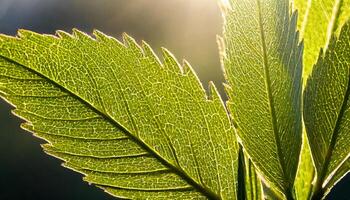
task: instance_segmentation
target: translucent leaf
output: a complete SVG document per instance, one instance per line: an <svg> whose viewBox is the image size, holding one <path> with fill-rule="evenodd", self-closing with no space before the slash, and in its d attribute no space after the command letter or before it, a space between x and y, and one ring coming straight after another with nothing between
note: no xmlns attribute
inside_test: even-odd
<svg viewBox="0 0 350 200"><path fill-rule="evenodd" d="M325 54L321 52L317 63L307 83L304 96L304 117L306 129L310 143L310 146L317 173L317 180L315 185L315 189L314 199L320 198L334 185L329 183L338 181L331 179L341 177L350 170L347 164L350 154L350 148L349 144L350 134L350 102L349 98L350 92L350 21L343 27L338 39L333 37Z"/></svg>
<svg viewBox="0 0 350 200"><path fill-rule="evenodd" d="M310 148L306 133L304 130L303 135L303 139L302 148L299 165L294 187L295 187L295 193L296 199L301 200L306 200L310 199L312 192L313 185L312 184L314 180L315 176L315 168L313 162Z"/></svg>
<svg viewBox="0 0 350 200"><path fill-rule="evenodd" d="M254 200L262 200L264 195L263 192L263 188L260 177L259 177L253 164L246 154L245 154L243 150L241 150L239 155L240 157L240 161L238 173L239 173L239 190L240 194L239 199Z"/></svg>
<svg viewBox="0 0 350 200"><path fill-rule="evenodd" d="M300 17L298 21L298 27L301 33L301 38L303 39L305 47L304 52L306 52L304 55L304 77L307 77L311 73L313 65L317 62L319 52L321 48L326 49L330 41L331 37L334 32L339 34L341 28L346 21L350 16L350 0L294 0L295 8L299 10L300 13Z"/></svg>
<svg viewBox="0 0 350 200"><path fill-rule="evenodd" d="M65 161L65 166L85 175L85 180L98 186L117 197L139 199L221 199L236 199L237 146L234 132L223 104L216 90L211 83L211 98L206 96L204 89L188 64L181 66L168 51L164 50L162 64L145 42L140 48L130 36L125 35L124 44L95 30L93 38L77 30L72 35L59 31L56 36L38 34L21 30L18 37L0 36L0 95L16 107L14 113L27 121L22 127L49 142L44 147L46 152Z"/></svg>
<svg viewBox="0 0 350 200"><path fill-rule="evenodd" d="M299 159L299 155L301 147L302 125L301 117L302 59L302 47L299 43L298 33L296 32L297 20L297 14L290 15L289 0L257 0L245 0L241 1L231 0L229 6L223 5L225 21L224 37L220 43L222 51L222 60L228 82L227 90L229 98L228 107L238 128L238 134L246 151L257 169L269 183L273 189L285 194L286 198L292 199L292 190Z"/></svg>

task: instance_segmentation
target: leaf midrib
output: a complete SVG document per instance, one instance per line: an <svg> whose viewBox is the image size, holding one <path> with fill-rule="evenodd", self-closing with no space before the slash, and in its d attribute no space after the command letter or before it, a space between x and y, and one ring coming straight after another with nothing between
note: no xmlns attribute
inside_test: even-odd
<svg viewBox="0 0 350 200"><path fill-rule="evenodd" d="M269 63L268 59L266 41L265 36L265 32L262 20L261 4L260 0L256 0L258 8L258 19L261 38L262 51L263 55L264 72L266 84L266 87L268 94L269 107L271 112L271 120L273 128L274 135L276 143L277 150L279 162L280 166L282 170L282 175L285 180L284 181L288 180L286 174L284 166L285 166L284 160L282 154L280 141L278 135L277 121L276 112L274 105L274 101L271 86L270 74L269 69ZM287 188L282 188L285 189L289 189Z"/></svg>
<svg viewBox="0 0 350 200"><path fill-rule="evenodd" d="M308 0L306 9L304 18L303 19L302 25L300 29L300 38L303 38L304 36L306 25L307 27L309 13L312 5L312 0Z"/></svg>
<svg viewBox="0 0 350 200"><path fill-rule="evenodd" d="M339 17L340 12L340 8L342 4L343 0L335 0L330 21L327 28L327 35L326 42L324 48L325 50L327 49L330 42L332 36L337 27L337 23L336 23ZM323 51L325 52L327 51Z"/></svg>
<svg viewBox="0 0 350 200"><path fill-rule="evenodd" d="M110 115L103 112L91 105L88 101L77 95L68 89L60 85L60 84L39 72L35 70L4 56L0 55L0 57L11 63L18 65L39 76L43 78L50 83L64 91L68 93L75 98L84 104L95 112L125 133L130 139L152 155L160 162L182 178L191 185L198 191L210 199L217 200L221 200L221 197L208 188L200 184L189 175L185 171L174 166L168 161L160 155L149 146L140 139L133 135L128 129L124 127L113 119Z"/></svg>

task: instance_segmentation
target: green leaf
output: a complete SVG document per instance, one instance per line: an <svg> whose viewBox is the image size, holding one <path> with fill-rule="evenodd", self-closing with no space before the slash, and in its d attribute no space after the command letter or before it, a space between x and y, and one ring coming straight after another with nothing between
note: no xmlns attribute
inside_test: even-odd
<svg viewBox="0 0 350 200"><path fill-rule="evenodd" d="M321 48L327 49L327 47L330 41L331 37L334 32L339 33L341 28L346 21L350 16L350 0L294 0L295 7L300 11L300 17L298 23L298 27L301 33L301 37L304 41L304 51L306 52L304 55L304 77L306 77L311 73L313 65L317 62L319 52Z"/></svg>
<svg viewBox="0 0 350 200"><path fill-rule="evenodd" d="M329 181L324 187L325 188L324 192L324 196L328 195L328 193L332 191L330 190L343 178L350 172L350 159L348 158L344 163L340 165L335 174L333 174L333 175Z"/></svg>
<svg viewBox="0 0 350 200"><path fill-rule="evenodd" d="M225 27L223 40L221 44L222 54L226 77L228 81L227 91L229 98L228 107L238 128L238 134L246 151L254 164L268 182L274 186L288 198L292 198L292 190L298 163L301 145L302 125L301 119L302 57L302 47L299 43L298 33L296 31L297 17L295 13L290 17L288 0L249 0L241 1L231 0L229 6L224 7Z"/></svg>
<svg viewBox="0 0 350 200"><path fill-rule="evenodd" d="M236 185L238 148L236 143L235 134L224 106L214 86L211 83L211 95L209 99L195 74L187 63L181 67L168 51L163 51L164 63L160 62L145 42L140 48L130 36L124 36L124 44L95 30L93 38L75 29L72 35L59 31L56 36L44 35L21 30L17 38L2 35L0 39L0 92L2 97L16 106L15 114L27 121L22 127L50 143L43 146L47 152L65 161L65 166L86 175L85 180L98 186L116 197L140 199L236 199Z"/></svg>
<svg viewBox="0 0 350 200"><path fill-rule="evenodd" d="M241 195L239 199L252 200L262 200L264 195L263 193L263 189L260 177L259 176L256 171L256 170L248 156L244 152L242 148L239 154L240 161L238 173L240 179L239 184Z"/></svg>
<svg viewBox="0 0 350 200"><path fill-rule="evenodd" d="M299 166L298 169L294 187L295 189L296 199L301 200L306 200L310 199L312 191L312 183L315 177L315 168L312 159L311 151L310 148L306 133L307 132L303 131L303 140L301 153Z"/></svg>
<svg viewBox="0 0 350 200"><path fill-rule="evenodd" d="M304 96L304 117L306 129L308 136L311 150L317 173L317 179L315 187L315 199L321 198L324 194L333 184L328 184L333 177L340 177L349 171L350 167L338 171L346 163L349 158L350 146L349 147L350 137L350 102L349 98L350 92L350 84L349 80L350 74L350 21L343 27L338 39L333 37L325 54L321 52L317 63L307 83Z"/></svg>

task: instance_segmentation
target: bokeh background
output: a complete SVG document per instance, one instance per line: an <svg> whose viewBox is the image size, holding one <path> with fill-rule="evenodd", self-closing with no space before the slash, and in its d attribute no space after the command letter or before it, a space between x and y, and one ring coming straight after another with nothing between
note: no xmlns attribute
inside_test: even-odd
<svg viewBox="0 0 350 200"><path fill-rule="evenodd" d="M191 63L205 87L210 80L214 81L222 95L224 94L222 84L224 80L220 65L216 42L216 35L222 32L221 28L222 22L220 12L215 0L0 0L0 33L15 35L18 28L29 29L41 33L54 33L57 29L71 32L71 28L77 28L90 34L94 28L120 39L121 33L126 32L138 41L145 40L159 53L160 47L165 47L175 54L179 61L185 58ZM91 200L108 200L112 198L101 190L82 181L82 176L60 166L61 161L44 154L40 146L44 142L19 128L21 121L10 113L11 107L0 99L0 200L47 200L78 200L82 199ZM350 179L348 175L335 189L328 199L350 199Z"/></svg>

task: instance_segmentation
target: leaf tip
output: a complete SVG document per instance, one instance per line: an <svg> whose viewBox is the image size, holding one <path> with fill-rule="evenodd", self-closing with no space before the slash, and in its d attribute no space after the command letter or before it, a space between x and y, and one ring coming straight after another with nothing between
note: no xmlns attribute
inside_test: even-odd
<svg viewBox="0 0 350 200"><path fill-rule="evenodd" d="M24 122L26 123L23 123L19 126L24 130L34 134L34 129L32 124L28 122Z"/></svg>
<svg viewBox="0 0 350 200"><path fill-rule="evenodd" d="M214 100L218 100L219 98L221 101L221 98L216 86L215 85L213 81L209 81L209 92L208 99Z"/></svg>
<svg viewBox="0 0 350 200"><path fill-rule="evenodd" d="M161 48L164 62L165 66L169 69L174 70L172 71L176 72L180 69L181 74L183 74L183 69L181 65L180 65L178 61L172 53L167 49L163 47Z"/></svg>
<svg viewBox="0 0 350 200"><path fill-rule="evenodd" d="M84 32L77 29L78 28L74 28L72 29L73 35L74 37L80 39L84 39L93 40L95 39L91 37L91 36Z"/></svg>
<svg viewBox="0 0 350 200"><path fill-rule="evenodd" d="M185 59L183 59L183 62L182 67L184 75L195 74L193 68L189 62Z"/></svg>
<svg viewBox="0 0 350 200"><path fill-rule="evenodd" d="M18 29L17 34L18 37L20 38L24 38L34 35L35 34L37 34L33 32L28 30L22 29Z"/></svg>
<svg viewBox="0 0 350 200"><path fill-rule="evenodd" d="M126 45L129 46L129 47L134 45L137 44L136 40L128 34L124 32L122 35L123 40Z"/></svg>
<svg viewBox="0 0 350 200"><path fill-rule="evenodd" d="M62 30L57 30L55 33L58 37L63 39L66 38L72 38L74 37L70 34Z"/></svg>
<svg viewBox="0 0 350 200"><path fill-rule="evenodd" d="M132 50L135 53L141 55L139 56L144 55L143 50L139 44L137 43L135 39L126 33L124 31L123 35L123 39L125 46Z"/></svg>
<svg viewBox="0 0 350 200"><path fill-rule="evenodd" d="M92 33L97 40L103 41L108 38L110 37L108 36L102 32L96 29L95 30L94 28Z"/></svg>
<svg viewBox="0 0 350 200"><path fill-rule="evenodd" d="M152 48L151 47L146 41L142 40L141 41L141 46L144 51L150 53L152 52L152 55L156 55L155 54Z"/></svg>
<svg viewBox="0 0 350 200"><path fill-rule="evenodd" d="M160 60L159 59L159 58L148 43L143 40L141 42L141 47L142 45L143 52L145 56L150 58L153 59L154 62L158 64L156 65L162 66L162 64Z"/></svg>

